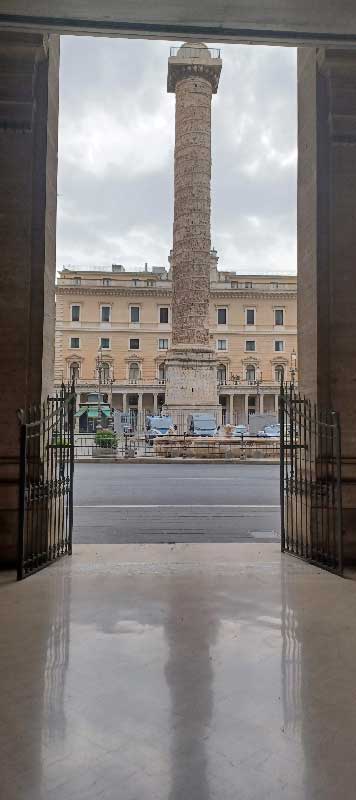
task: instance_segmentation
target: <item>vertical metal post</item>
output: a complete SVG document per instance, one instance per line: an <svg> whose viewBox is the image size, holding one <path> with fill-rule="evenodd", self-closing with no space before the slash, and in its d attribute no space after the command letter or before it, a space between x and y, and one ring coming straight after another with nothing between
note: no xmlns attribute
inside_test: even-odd
<svg viewBox="0 0 356 800"><path fill-rule="evenodd" d="M337 541L338 563L338 567L337 571L341 576L343 573L343 524L342 501L342 484L341 461L341 446L340 423L339 413L334 412L333 415L335 422L335 446L336 468L336 479L337 483L336 487L337 515Z"/></svg>
<svg viewBox="0 0 356 800"><path fill-rule="evenodd" d="M68 543L68 553L72 555L72 541L73 519L73 489L74 467L74 413L76 401L76 396L74 390L74 386L72 386L72 393L69 401L68 412L69 438L70 469L69 476L69 491L68 495L69 509L69 520Z"/></svg>
<svg viewBox="0 0 356 800"><path fill-rule="evenodd" d="M22 580L24 576L24 531L26 511L26 460L27 438L27 431L26 424L22 422L20 426L20 454L19 487L19 510L18 533L17 558L17 581Z"/></svg>
<svg viewBox="0 0 356 800"><path fill-rule="evenodd" d="M284 482L285 460L285 434L284 425L285 421L284 396L284 386L281 384L279 399L279 410L280 432L280 496L281 518L281 551L284 552L285 548L285 513L284 504L285 500L284 493Z"/></svg>

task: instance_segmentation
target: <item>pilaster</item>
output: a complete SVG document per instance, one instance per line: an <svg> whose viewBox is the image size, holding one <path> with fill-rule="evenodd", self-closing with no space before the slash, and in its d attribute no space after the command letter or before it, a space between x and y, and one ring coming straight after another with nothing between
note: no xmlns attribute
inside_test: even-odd
<svg viewBox="0 0 356 800"><path fill-rule="evenodd" d="M298 324L299 384L301 392L314 401L339 412L341 423L343 496L346 550L350 549L356 526L356 413L355 390L356 352L356 303L355 280L356 222L356 54L353 50L301 49L298 54L298 99L299 105L298 128L299 159L298 164Z"/></svg>

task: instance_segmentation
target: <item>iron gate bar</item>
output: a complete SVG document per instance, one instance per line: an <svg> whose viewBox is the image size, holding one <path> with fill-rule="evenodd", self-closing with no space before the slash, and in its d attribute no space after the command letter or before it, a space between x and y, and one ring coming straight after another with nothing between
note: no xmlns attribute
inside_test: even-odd
<svg viewBox="0 0 356 800"><path fill-rule="evenodd" d="M340 421L337 413L323 408L319 408L297 392L293 384L281 385L279 401L280 427L280 488L281 510L281 551L303 558L316 565L340 574L343 572L343 540L341 467Z"/></svg>
<svg viewBox="0 0 356 800"><path fill-rule="evenodd" d="M74 450L74 418L76 397L74 383L66 388L63 384L60 392L53 397L49 397L41 406L34 406L25 411L18 411L20 425L20 482L17 575L18 581L36 572L61 557L72 552Z"/></svg>

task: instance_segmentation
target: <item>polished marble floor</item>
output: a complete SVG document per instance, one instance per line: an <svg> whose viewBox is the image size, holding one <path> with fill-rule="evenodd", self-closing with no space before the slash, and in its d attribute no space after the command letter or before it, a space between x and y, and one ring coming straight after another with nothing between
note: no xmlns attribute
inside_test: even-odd
<svg viewBox="0 0 356 800"><path fill-rule="evenodd" d="M179 545L80 545L73 556L17 585L3 577L0 589L0 797L9 800L282 800L356 800L356 585L279 554L278 544L218 545L183 544Z"/></svg>

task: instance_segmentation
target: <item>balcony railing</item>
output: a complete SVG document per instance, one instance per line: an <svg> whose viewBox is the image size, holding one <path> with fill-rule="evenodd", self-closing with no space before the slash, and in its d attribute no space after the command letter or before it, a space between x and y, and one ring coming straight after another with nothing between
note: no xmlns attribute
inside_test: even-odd
<svg viewBox="0 0 356 800"><path fill-rule="evenodd" d="M134 386L146 388L153 386L160 387L160 386L164 387L166 382L165 379L161 379L153 378L152 380L140 378L141 379L128 379L125 378L121 379L116 379L112 382L109 380L101 380L101 389L111 390L111 385L114 390L120 387L125 387ZM78 377L75 382L78 388L88 387L86 386L97 388L99 380L90 378Z"/></svg>
<svg viewBox="0 0 356 800"><path fill-rule="evenodd" d="M271 378L270 380L218 380L217 382L218 388L224 387L229 388L234 388L241 387L239 388L253 387L257 389L258 387L265 388L270 386L275 387L280 387L280 382Z"/></svg>

